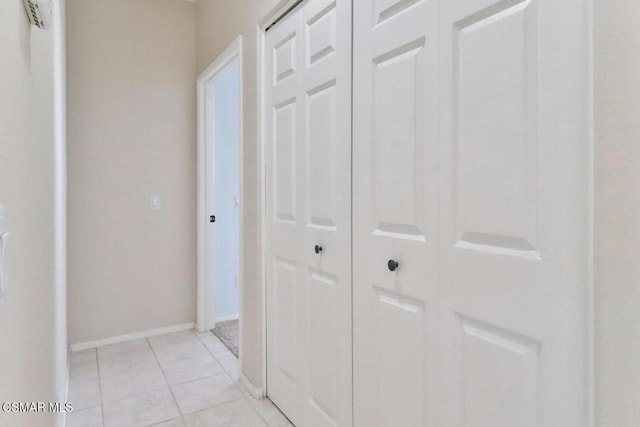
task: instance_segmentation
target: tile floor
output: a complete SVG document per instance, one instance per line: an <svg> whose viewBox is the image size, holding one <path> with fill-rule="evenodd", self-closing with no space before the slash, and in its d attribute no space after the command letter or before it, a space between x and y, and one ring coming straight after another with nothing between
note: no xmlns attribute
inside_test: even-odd
<svg viewBox="0 0 640 427"><path fill-rule="evenodd" d="M71 353L69 399L74 405L74 411L67 416L67 427L103 427L152 426L179 427L206 426L279 427L292 425L282 413L267 399L255 400L239 381L239 362L214 334L185 331Z"/></svg>

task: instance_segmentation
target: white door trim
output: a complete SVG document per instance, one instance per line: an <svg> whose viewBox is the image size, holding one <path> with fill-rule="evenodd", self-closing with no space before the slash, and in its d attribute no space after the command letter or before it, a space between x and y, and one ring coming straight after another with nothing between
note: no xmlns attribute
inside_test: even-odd
<svg viewBox="0 0 640 427"><path fill-rule="evenodd" d="M67 324L67 170L66 143L67 136L66 117L66 39L65 0L55 0L52 4L53 74L53 89L54 103L53 107L54 123L54 224L54 294L55 376L56 398L60 401L66 401L68 396L68 347ZM67 415L63 412L57 415L57 426L64 426Z"/></svg>
<svg viewBox="0 0 640 427"><path fill-rule="evenodd" d="M243 162L242 158L243 138L243 124L242 111L243 99L242 42L242 36L238 36L198 77L197 82L197 330L203 332L209 329L208 327L214 320L213 312L214 308L212 304L207 304L212 294L211 283L207 283L206 265L207 239L206 235L208 224L207 216L206 167L206 119L205 114L206 84L211 81L234 60L238 61L240 84L239 95L240 99L239 106L239 189L241 204L243 199ZM240 319L242 319L243 268L243 207L241 206L239 212L240 230L239 234L240 290ZM239 342L242 342L242 329L240 328L240 338Z"/></svg>

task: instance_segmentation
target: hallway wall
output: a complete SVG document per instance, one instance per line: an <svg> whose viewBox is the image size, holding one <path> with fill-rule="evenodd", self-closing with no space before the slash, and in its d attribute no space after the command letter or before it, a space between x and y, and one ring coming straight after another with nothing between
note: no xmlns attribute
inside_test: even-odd
<svg viewBox="0 0 640 427"><path fill-rule="evenodd" d="M197 0L197 69L199 74L241 34L243 38L243 166L242 189L243 199L241 206L244 222L242 264L243 287L241 291L241 304L244 318L241 324L241 361L243 373L255 385L261 387L263 374L262 333L262 277L260 253L261 242L259 177L261 172L259 157L257 111L257 45L258 25L271 11L284 2L279 0Z"/></svg>
<svg viewBox="0 0 640 427"><path fill-rule="evenodd" d="M69 220L69 338L73 344L195 321L196 245L195 224L196 189L195 6L192 2L173 0L68 0L67 9L69 132L68 136ZM151 194L161 195L161 210L150 210Z"/></svg>
<svg viewBox="0 0 640 427"><path fill-rule="evenodd" d="M640 233L640 28L640 3L636 0L594 0L595 10L595 273L596 403L596 426L636 426L640 417L640 342Z"/></svg>
<svg viewBox="0 0 640 427"><path fill-rule="evenodd" d="M0 402L31 401L56 401L56 352L55 343L54 192L54 119L53 30L44 31L30 26L21 1L0 1L0 180L0 202L6 207L8 239L5 264L7 284L4 304L0 306ZM13 414L0 411L0 426L20 426L24 427L54 425L55 415L50 413L32 414Z"/></svg>

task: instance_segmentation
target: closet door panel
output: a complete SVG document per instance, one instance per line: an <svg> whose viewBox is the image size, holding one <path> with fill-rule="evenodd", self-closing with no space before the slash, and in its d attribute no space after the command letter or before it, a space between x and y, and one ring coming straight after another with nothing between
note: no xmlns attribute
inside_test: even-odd
<svg viewBox="0 0 640 427"><path fill-rule="evenodd" d="M359 426L422 425L431 421L435 388L435 372L433 368L437 273L436 249L437 245L437 70L435 62L437 53L437 10L435 1L379 1L354 3L354 208L354 424Z"/></svg>
<svg viewBox="0 0 640 427"><path fill-rule="evenodd" d="M272 29L268 35L265 55L267 59L265 74L265 117L267 144L266 157L266 237L267 321L268 393L292 419L300 419L297 401L299 384L304 380L306 367L303 363L300 338L305 333L304 324L297 321L304 311L305 289L299 285L305 278L305 266L299 255L303 246L301 225L304 220L302 198L304 194L301 185L300 172L305 167L300 161L299 140L304 131L302 101L299 91L301 74L300 59L303 46L302 37L297 21L286 21Z"/></svg>
<svg viewBox="0 0 640 427"><path fill-rule="evenodd" d="M306 319L309 333L305 338L305 346L308 350L309 374L305 392L305 406L306 422L300 425L319 426L351 426L352 422L351 236L351 1L317 0L308 2L301 12L302 31L305 35L304 75L302 89L305 100L305 133L304 137L306 194L305 241L309 243L306 252L308 257L306 277L308 289L308 315ZM316 254L316 246L322 249Z"/></svg>
<svg viewBox="0 0 640 427"><path fill-rule="evenodd" d="M584 55L587 51L583 2L571 0L561 3L551 0L451 0L440 4L440 139L441 143L440 230L440 339L442 346L441 426L585 426L585 307L587 260L583 237L587 219L586 152L588 69Z"/></svg>
<svg viewBox="0 0 640 427"><path fill-rule="evenodd" d="M274 259L277 267L267 271L267 307L268 395L296 425L350 426L352 409L351 358L351 8L350 1L312 0L304 3L267 33L267 48L273 46L272 64L267 64L266 82L273 82L267 90L267 100L273 107L271 120L275 127L267 136L267 175L273 178L267 185L267 211L273 213L272 222L267 225L267 256Z"/></svg>
<svg viewBox="0 0 640 427"><path fill-rule="evenodd" d="M510 426L557 425L578 426L585 425L585 301L588 263L587 214L588 65L584 5L578 0L559 3L548 0L460 0L448 1L376 0L354 3L354 243L354 425Z"/></svg>

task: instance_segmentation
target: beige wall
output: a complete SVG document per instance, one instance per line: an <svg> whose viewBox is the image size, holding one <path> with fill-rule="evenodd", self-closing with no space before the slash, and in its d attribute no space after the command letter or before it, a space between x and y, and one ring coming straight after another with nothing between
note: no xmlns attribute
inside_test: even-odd
<svg viewBox="0 0 640 427"><path fill-rule="evenodd" d="M244 49L243 60L243 112L244 116L243 149L243 215L244 219L242 260L243 270L242 309L243 313L242 332L242 369L247 378L257 386L262 386L262 293L260 255L261 234L259 214L260 210L259 176L260 172L257 119L257 43L258 25L272 10L284 2L277 0L197 0L197 68L200 73L239 35L243 36Z"/></svg>
<svg viewBox="0 0 640 427"><path fill-rule="evenodd" d="M195 4L190 2L174 0L67 0L68 75L69 285L69 339L72 344L195 321L196 246L195 241L196 170L195 145ZM149 207L150 194L161 195L161 210L152 212Z"/></svg>
<svg viewBox="0 0 640 427"><path fill-rule="evenodd" d="M596 302L596 424L603 427L636 426L640 417L640 25L640 3L636 0L595 0L595 172Z"/></svg>
<svg viewBox="0 0 640 427"><path fill-rule="evenodd" d="M0 118L0 202L7 208L7 230L11 232L7 247L6 262L8 285L5 304L0 307L0 401L55 401L54 284L54 222L53 185L54 174L53 141L53 76L52 31L42 31L29 26L21 1L0 1ZM38 426L53 425L53 414L27 415L6 414L0 411L0 426Z"/></svg>

